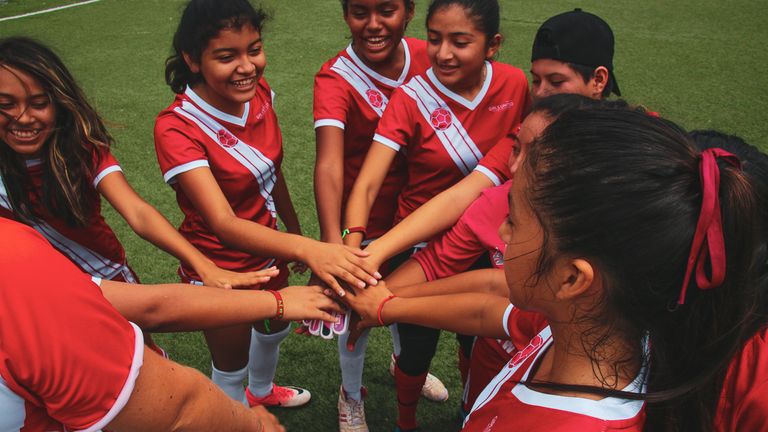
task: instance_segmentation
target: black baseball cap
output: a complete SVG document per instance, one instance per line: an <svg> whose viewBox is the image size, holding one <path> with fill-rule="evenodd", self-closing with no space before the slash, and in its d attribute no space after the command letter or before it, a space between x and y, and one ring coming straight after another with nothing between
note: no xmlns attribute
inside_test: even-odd
<svg viewBox="0 0 768 432"><path fill-rule="evenodd" d="M612 91L617 95L621 95L619 87L613 70L614 36L610 26L600 17L577 8L573 11L560 14L552 17L545 21L538 30L533 43L531 61L542 59L552 59L592 67L604 66L608 69L613 85Z"/></svg>

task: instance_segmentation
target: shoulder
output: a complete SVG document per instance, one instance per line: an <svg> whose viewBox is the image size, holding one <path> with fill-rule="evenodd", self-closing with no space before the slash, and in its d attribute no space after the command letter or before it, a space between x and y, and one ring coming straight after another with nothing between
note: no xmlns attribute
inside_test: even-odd
<svg viewBox="0 0 768 432"><path fill-rule="evenodd" d="M416 38L408 37L404 37L411 55L417 55L421 56L422 55L426 56L427 43L423 40Z"/></svg>

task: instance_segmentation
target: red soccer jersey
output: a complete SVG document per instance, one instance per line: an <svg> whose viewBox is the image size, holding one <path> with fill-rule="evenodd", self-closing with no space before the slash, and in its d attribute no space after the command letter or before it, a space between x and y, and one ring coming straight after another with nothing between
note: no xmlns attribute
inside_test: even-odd
<svg viewBox="0 0 768 432"><path fill-rule="evenodd" d="M84 227L75 227L68 225L66 221L53 215L42 203L42 185L43 165L40 160L27 160L27 169L31 185L29 189L29 198L33 213L39 218L32 226L39 232L55 247L88 274L104 279L118 279L135 282L132 271L127 266L123 247L101 214L101 199L96 187L105 176L121 169L118 163L108 150L104 150L95 171L92 181L93 188L88 190L81 199L88 202L92 211L88 216ZM0 176L0 217L18 220L18 216L12 210L4 180ZM98 160L94 153L94 161Z"/></svg>
<svg viewBox="0 0 768 432"><path fill-rule="evenodd" d="M408 183L399 195L396 222L403 219L435 195L452 186L476 168L483 157L501 140L514 132L529 104L528 84L524 74L521 70L512 66L496 62L487 62L485 79L482 88L472 101L454 93L439 82L431 69L415 77L394 92L387 109L378 126L374 140L395 150L405 152L408 170Z"/></svg>
<svg viewBox="0 0 768 432"><path fill-rule="evenodd" d="M179 231L191 243L221 268L237 271L253 271L270 265L274 260L229 248L223 245L205 222L183 190L176 185L175 176L200 167L209 168L237 217L255 222L277 230L277 221L272 192L282 160L282 139L276 114L273 109L271 91L265 80L261 79L254 98L246 104L242 115L238 117L222 112L207 103L188 87L184 94L177 95L173 103L158 115L155 126L155 145L159 164L165 180L176 190L177 201L184 215ZM189 267L182 265L182 271L188 278L200 280L199 276Z"/></svg>
<svg viewBox="0 0 768 432"><path fill-rule="evenodd" d="M118 415L130 397L143 360L144 347L141 331L122 317L107 301L94 281L53 248L41 235L25 225L0 217L0 238L4 239L0 252L0 346L0 431L63 431L78 430L95 431L103 428ZM41 271L41 262L46 268Z"/></svg>
<svg viewBox="0 0 768 432"><path fill-rule="evenodd" d="M553 341L550 327L542 320L532 324L528 319L536 315L521 315L521 311L510 305L505 317L504 326L512 340L524 336L532 329L538 328L538 334L534 334L525 348L517 352L501 372L497 375L480 395L465 422L463 430L469 432L496 432L517 430L536 431L608 431L612 430L631 431L642 431L645 419L644 402L610 397L597 400L548 394L536 391L518 382L527 380L544 352L550 347ZM636 379L624 391L644 391L644 374L642 370Z"/></svg>
<svg viewBox="0 0 768 432"><path fill-rule="evenodd" d="M715 419L715 431L768 431L768 327L755 334L732 360L725 378Z"/></svg>
<svg viewBox="0 0 768 432"><path fill-rule="evenodd" d="M423 73L429 66L425 41L404 37L402 43L405 49L405 63L401 76L396 80L386 78L365 65L350 46L325 63L315 77L314 88L314 127L330 126L344 129L344 180L342 200L342 212L372 142L375 130L394 89L418 74ZM392 164L371 210L366 232L370 238L378 237L391 228L397 204L397 196L407 179L403 157L399 155Z"/></svg>

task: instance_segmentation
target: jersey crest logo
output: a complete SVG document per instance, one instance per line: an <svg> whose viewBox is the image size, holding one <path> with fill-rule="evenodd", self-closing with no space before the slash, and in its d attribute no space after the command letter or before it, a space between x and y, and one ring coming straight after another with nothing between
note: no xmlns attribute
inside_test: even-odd
<svg viewBox="0 0 768 432"><path fill-rule="evenodd" d="M533 339L532 339L526 347L522 351L518 351L509 362L509 368L512 368L518 365L532 354L541 347L544 341L540 335L538 335Z"/></svg>
<svg viewBox="0 0 768 432"><path fill-rule="evenodd" d="M220 144L225 147L228 148L234 147L239 141L235 136L225 129L220 129L217 133L217 138Z"/></svg>
<svg viewBox="0 0 768 432"><path fill-rule="evenodd" d="M365 91L368 98L369 102L373 107L377 108L381 108L384 104L383 98L381 93L374 89L369 89Z"/></svg>
<svg viewBox="0 0 768 432"><path fill-rule="evenodd" d="M441 131L447 129L452 123L452 118L451 113L447 110L443 108L437 108L432 112L430 117L430 121L432 125L436 130Z"/></svg>

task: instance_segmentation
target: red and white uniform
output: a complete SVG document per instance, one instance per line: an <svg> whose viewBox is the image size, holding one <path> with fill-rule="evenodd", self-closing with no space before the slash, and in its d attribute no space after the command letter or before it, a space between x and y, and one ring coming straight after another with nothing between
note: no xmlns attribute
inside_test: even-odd
<svg viewBox="0 0 768 432"><path fill-rule="evenodd" d="M402 74L395 80L384 77L364 64L350 46L325 63L315 77L314 86L314 127L331 126L344 130L344 179L342 201L342 209L346 206L349 195L372 142L375 130L394 90L417 74L423 73L429 66L425 42L414 38L402 38L405 60ZM379 237L391 228L397 204L397 196L407 180L403 156L399 155L392 164L371 210L367 227L368 238Z"/></svg>
<svg viewBox="0 0 768 432"><path fill-rule="evenodd" d="M232 249L223 245L205 222L183 190L177 186L175 176L200 167L208 167L237 217L277 230L277 219L272 193L283 156L282 139L276 114L273 109L271 91L265 80L260 79L255 97L247 103L241 116L237 117L223 112L207 103L188 87L184 94L177 95L173 103L158 115L155 126L155 145L159 163L164 179L176 191L177 201L184 215L179 231L189 242L201 251L219 267L235 271L254 271L272 265L276 260ZM182 264L181 273L185 279L201 280L194 270Z"/></svg>
<svg viewBox="0 0 768 432"><path fill-rule="evenodd" d="M407 161L408 183L399 195L395 223L400 221L437 194L450 187L474 170L478 170L487 175L498 185L508 171L506 159L501 166L493 167L480 164L481 159L502 139L512 134L522 119L530 100L527 81L523 72L512 66L496 62L486 62L486 75L481 90L471 101L453 92L440 83L431 69L415 77L394 92L387 109L378 125L374 140L395 150L404 152Z"/></svg>
<svg viewBox="0 0 768 432"><path fill-rule="evenodd" d="M95 277L112 280L119 280L135 283L136 279L132 271L127 265L124 250L117 237L105 221L101 213L101 198L96 188L101 180L110 173L121 171L121 167L108 150L104 150L94 172L92 183L93 188L87 190L81 198L89 203L92 210L88 217L84 227L71 227L66 221L53 215L42 203L43 162L39 159L26 161L28 175L31 182L29 197L32 212L40 219L31 225L39 232L56 248L85 272ZM12 210L4 179L0 175L0 217L17 220L17 216ZM94 163L98 159L94 153Z"/></svg>
<svg viewBox="0 0 768 432"><path fill-rule="evenodd" d="M715 419L715 430L724 432L729 431L768 431L768 327L755 334L732 360L725 378Z"/></svg>
<svg viewBox="0 0 768 432"><path fill-rule="evenodd" d="M144 347L141 331L122 317L102 295L97 283L58 252L39 233L25 225L0 217L0 238L4 239L0 252L0 346L0 431L94 431L102 429L117 416L129 400L143 360ZM42 272L40 263L46 264Z"/></svg>
<svg viewBox="0 0 768 432"><path fill-rule="evenodd" d="M421 266L428 280L440 279L467 271L482 254L488 253L492 264L498 269L503 269L503 253L505 245L498 234L499 227L509 213L508 196L512 183L508 181L499 186L486 189L467 209L462 216L450 230L429 242L427 246L413 257ZM529 340L525 338L516 341L478 337L473 345L468 376L463 395L463 403L467 409L471 407L479 394L507 363L517 350L522 349Z"/></svg>
<svg viewBox="0 0 768 432"><path fill-rule="evenodd" d="M531 329L539 329L531 337L527 346L516 354L480 395L465 422L463 432L495 432L519 430L534 431L608 431L612 430L631 431L642 431L645 422L644 401L609 397L598 400L541 393L520 383L530 379L531 372L553 341L550 328L543 319L532 314L527 315L510 305L504 317L504 327L511 339L520 338L530 334ZM645 392L645 372L641 371L636 380L627 387L624 391ZM526 318L535 318L533 323Z"/></svg>

